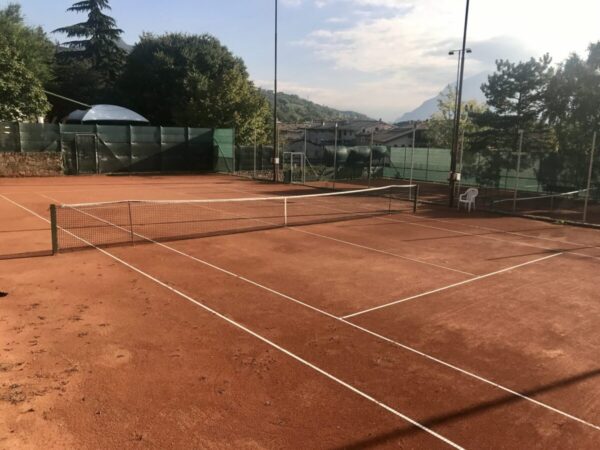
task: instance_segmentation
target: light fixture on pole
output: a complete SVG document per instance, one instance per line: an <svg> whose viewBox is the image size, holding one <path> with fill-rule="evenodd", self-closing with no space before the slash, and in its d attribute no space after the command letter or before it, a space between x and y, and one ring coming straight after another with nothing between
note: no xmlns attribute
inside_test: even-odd
<svg viewBox="0 0 600 450"><path fill-rule="evenodd" d="M462 49L456 49L448 52L448 55L452 56L456 54L458 55L457 60L457 71L455 89L455 97L454 114L453 118L457 116L458 96L458 90L460 71L460 63L461 59ZM465 49L465 53L472 53L472 50L469 48Z"/></svg>
<svg viewBox="0 0 600 450"><path fill-rule="evenodd" d="M454 128L452 138L451 160L450 165L449 188L449 206L453 208L454 202L454 194L455 184L458 178L456 170L457 163L458 139L460 125L460 121L462 94L464 75L464 68L466 48L468 21L470 0L466 0L466 5L464 26L462 46L459 55L460 66L459 69L457 93L456 108L456 113L454 119Z"/></svg>

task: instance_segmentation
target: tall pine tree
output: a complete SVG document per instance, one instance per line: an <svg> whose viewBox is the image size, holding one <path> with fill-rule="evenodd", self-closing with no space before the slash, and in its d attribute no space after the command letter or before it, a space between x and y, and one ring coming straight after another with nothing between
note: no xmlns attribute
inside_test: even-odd
<svg viewBox="0 0 600 450"><path fill-rule="evenodd" d="M70 38L76 38L63 43L68 49L59 53L59 61L64 64L75 60L88 62L91 68L104 83L104 88L112 88L122 70L126 54L118 45L119 38L123 31L117 27L116 20L101 11L111 9L108 0L85 0L74 3L67 11L82 13L88 13L86 21L54 30L55 33L64 33Z"/></svg>

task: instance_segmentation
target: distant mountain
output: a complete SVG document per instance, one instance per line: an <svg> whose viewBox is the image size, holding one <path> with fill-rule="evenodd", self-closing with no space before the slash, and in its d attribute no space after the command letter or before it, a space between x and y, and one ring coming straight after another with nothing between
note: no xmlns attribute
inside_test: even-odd
<svg viewBox="0 0 600 450"><path fill-rule="evenodd" d="M489 72L482 72L471 77L465 78L463 84L463 101L474 100L485 104L485 97L481 89L481 85L486 82ZM414 120L427 120L431 115L437 111L438 107L437 104L442 95L438 94L437 96L427 100L421 104L418 108L404 114L394 122L400 122ZM445 88L439 90L443 91Z"/></svg>
<svg viewBox="0 0 600 450"><path fill-rule="evenodd" d="M126 43L119 37L116 43L118 44L116 45L127 53L130 53L133 48L133 46Z"/></svg>
<svg viewBox="0 0 600 450"><path fill-rule="evenodd" d="M342 111L326 106L320 105L295 95L278 92L278 119L282 122L292 123L313 121L314 120L335 120L339 119L346 120L370 120L369 117L363 114L351 111ZM273 91L261 89L261 93L265 96L271 105L273 105Z"/></svg>

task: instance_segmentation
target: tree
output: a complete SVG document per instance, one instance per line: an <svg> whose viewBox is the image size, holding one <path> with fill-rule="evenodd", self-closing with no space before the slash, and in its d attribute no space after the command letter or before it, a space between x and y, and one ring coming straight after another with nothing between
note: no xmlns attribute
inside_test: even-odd
<svg viewBox="0 0 600 450"><path fill-rule="evenodd" d="M15 121L34 120L45 113L49 107L40 82L35 76L32 71L27 68L24 62L4 37L0 37L0 121Z"/></svg>
<svg viewBox="0 0 600 450"><path fill-rule="evenodd" d="M129 55L119 87L123 97L129 106L147 117L154 123L164 125L220 127L235 127L237 142L241 143L252 142L256 130L258 143L268 140L270 115L268 103L249 79L246 68L242 60L236 57L214 37L206 34L201 35L168 34L159 37L145 33Z"/></svg>
<svg viewBox="0 0 600 450"><path fill-rule="evenodd" d="M506 60L498 60L496 72L488 77L488 82L482 85L482 90L485 94L489 110L471 115L478 130L469 136L469 154L480 154L479 163L471 166L468 175L475 176L480 183L499 187L502 170L516 169L516 155L520 140L520 130L523 130L523 150L529 153L543 150L548 151L555 147L555 141L553 133L544 120L546 92L553 75L550 56L546 54L538 60L532 58L527 62L512 63ZM529 160L522 160L522 169L526 169Z"/></svg>
<svg viewBox="0 0 600 450"><path fill-rule="evenodd" d="M0 10L0 36L22 62L27 69L40 83L44 84L51 80L53 76L52 71L52 62L54 58L54 46L40 27L33 27L25 25L19 4L8 4L6 8Z"/></svg>
<svg viewBox="0 0 600 450"><path fill-rule="evenodd" d="M427 126L426 138L432 146L443 148L451 148L452 136L454 129L454 120L456 100L456 90L453 86L449 85L445 90L441 92L437 102L438 109L431 117L428 121ZM487 108L473 99L462 103L461 128L467 136L475 132L476 128L470 117L470 113L483 113Z"/></svg>
<svg viewBox="0 0 600 450"><path fill-rule="evenodd" d="M122 71L126 54L118 45L119 38L123 31L117 27L116 22L112 17L105 15L102 11L111 9L108 0L85 0L74 3L67 11L81 13L88 12L87 21L56 29L53 33L64 33L70 38L78 38L63 43L67 48L60 51L57 55L59 74L70 69L69 65L75 61L80 62L85 61L95 73L101 83L97 88L99 96L106 95L114 86ZM67 90L66 95L74 95ZM62 85L60 79L58 85Z"/></svg>
<svg viewBox="0 0 600 450"><path fill-rule="evenodd" d="M547 107L545 116L556 132L558 143L558 153L544 163L542 175L546 184L556 186L563 183L565 189L580 188L585 185L588 173L589 151L591 147L593 132L600 132L600 41L588 46L588 56L585 60L574 53L561 65L549 84L545 99ZM596 179L600 170L596 170Z"/></svg>

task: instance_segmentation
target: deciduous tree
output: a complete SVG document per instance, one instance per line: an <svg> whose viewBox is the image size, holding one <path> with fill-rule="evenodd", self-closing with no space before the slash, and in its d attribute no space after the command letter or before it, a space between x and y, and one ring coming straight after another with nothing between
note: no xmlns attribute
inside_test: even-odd
<svg viewBox="0 0 600 450"><path fill-rule="evenodd" d="M266 140L269 132L270 113L267 102L250 80L244 62L234 55L214 37L206 34L202 35L168 34L161 36L145 34L129 55L120 86L123 97L132 108L147 117L155 124L183 126L235 127L237 141L241 143L251 142L256 130L258 142Z"/></svg>

